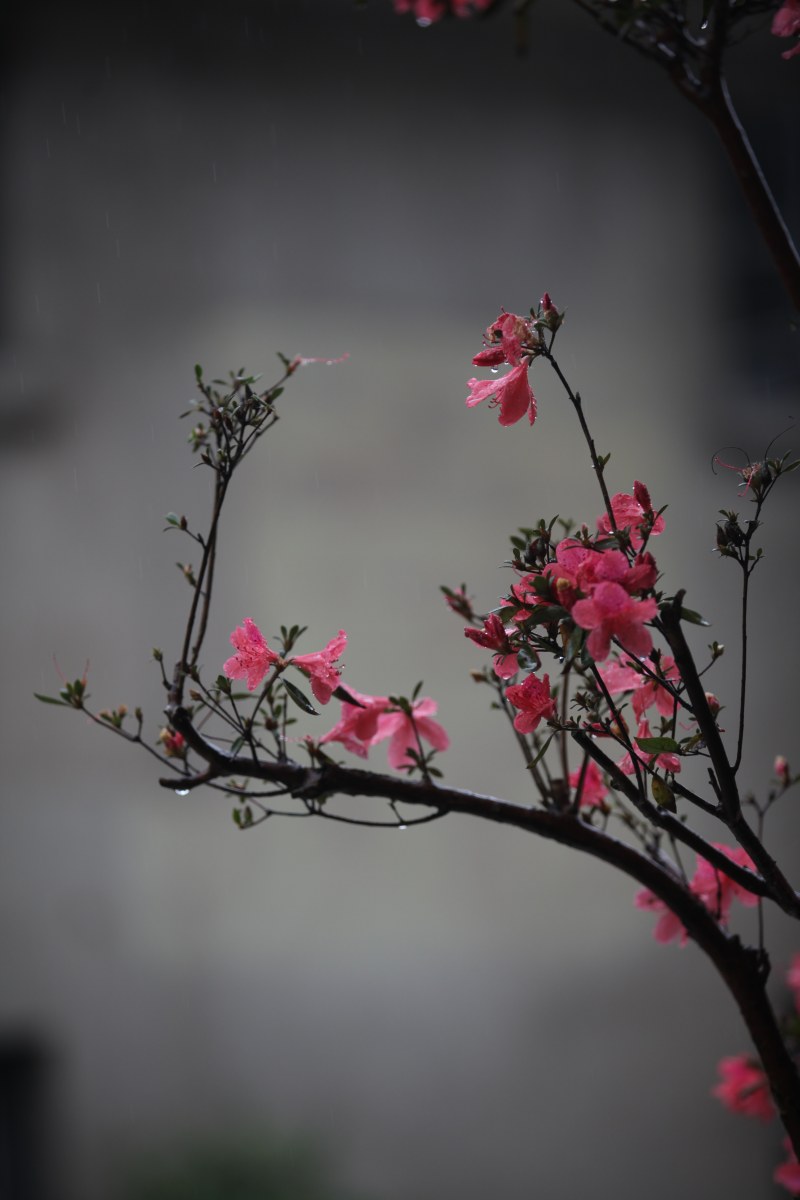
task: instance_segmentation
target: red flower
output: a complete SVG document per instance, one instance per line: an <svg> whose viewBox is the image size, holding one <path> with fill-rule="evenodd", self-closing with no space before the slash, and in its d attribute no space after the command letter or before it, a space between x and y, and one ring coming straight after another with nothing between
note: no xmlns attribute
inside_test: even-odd
<svg viewBox="0 0 800 1200"><path fill-rule="evenodd" d="M572 618L582 628L591 630L587 644L589 653L596 662L602 661L609 655L611 638L616 638L630 654L643 657L649 654L652 648L652 639L643 624L655 616L658 606L654 598L634 600L620 583L612 582L601 582L595 587L590 598L577 601L572 609Z"/></svg>
<svg viewBox="0 0 800 1200"><path fill-rule="evenodd" d="M379 740L378 723L379 718L389 707L388 697L364 695L348 687L348 692L360 704L356 705L343 701L340 719L334 727L320 739L320 744L336 741L342 743L348 750L362 758L366 758L370 747Z"/></svg>
<svg viewBox="0 0 800 1200"><path fill-rule="evenodd" d="M469 627L464 629L465 636L472 640L481 646L495 651L494 670L501 679L508 679L518 671L518 662L517 655L509 640L508 632L497 614L492 612L486 619L482 630Z"/></svg>
<svg viewBox="0 0 800 1200"><path fill-rule="evenodd" d="M760 1064L746 1054L722 1059L717 1066L722 1080L712 1089L712 1093L730 1110L765 1121L771 1120L776 1114L769 1091L766 1077Z"/></svg>
<svg viewBox="0 0 800 1200"><path fill-rule="evenodd" d="M631 544L635 550L641 547L643 540L643 532L648 530L650 518L648 514L652 514L652 506L646 510L636 496L618 492L611 498L611 506L618 531L629 528ZM598 518L597 527L601 534L608 535L613 531L608 514L604 513ZM655 536L663 532L665 525L663 516L658 516L649 530L649 536ZM637 481L635 488L639 496L649 502L650 498L645 486Z"/></svg>
<svg viewBox="0 0 800 1200"><path fill-rule="evenodd" d="M800 34L800 0L784 0L782 7L775 13L770 32L779 37L789 37ZM782 54L783 59L788 59L800 53L800 40L796 45Z"/></svg>
<svg viewBox="0 0 800 1200"><path fill-rule="evenodd" d="M280 661L280 656L269 648L267 643L257 626L250 618L246 618L241 626L236 628L230 635L230 640L237 652L223 664L223 672L231 679L246 679L248 690L253 691L262 681L271 665Z"/></svg>
<svg viewBox="0 0 800 1200"><path fill-rule="evenodd" d="M516 730L522 733L531 733L537 728L541 720L554 718L557 710L555 700L551 699L549 676L545 675L541 680L532 672L522 683L509 687L506 692L506 697L513 706L520 710L513 723Z"/></svg>
<svg viewBox="0 0 800 1200"><path fill-rule="evenodd" d="M787 1137L782 1143L789 1155L787 1161L776 1168L773 1175L773 1180L794 1194L800 1193L800 1166L790 1141Z"/></svg>
<svg viewBox="0 0 800 1200"><path fill-rule="evenodd" d="M342 668L333 665L343 652L347 641L347 634L341 629L337 636L332 639L323 650L303 655L294 656L290 661L310 678L313 694L321 704L327 704L339 684L339 678Z"/></svg>
<svg viewBox="0 0 800 1200"><path fill-rule="evenodd" d="M471 393L466 400L467 406L472 407L485 400L492 398L492 407L500 406L499 423L505 426L513 424L520 420L527 411L530 424L534 423L537 410L536 401L528 380L528 363L522 362L498 380L479 381L476 377L467 381Z"/></svg>

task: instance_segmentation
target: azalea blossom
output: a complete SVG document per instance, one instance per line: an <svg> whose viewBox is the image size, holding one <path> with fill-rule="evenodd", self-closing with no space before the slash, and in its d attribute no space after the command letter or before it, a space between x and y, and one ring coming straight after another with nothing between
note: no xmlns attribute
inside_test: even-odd
<svg viewBox="0 0 800 1200"><path fill-rule="evenodd" d="M593 760L589 759L586 764L585 772L581 766L569 774L569 785L576 791L581 781L581 775L583 770L583 780L581 788L580 803L580 808L605 807L605 800L609 791L599 767Z"/></svg>
<svg viewBox="0 0 800 1200"><path fill-rule="evenodd" d="M349 687L348 692L358 704L342 701L341 716L336 725L320 739L320 743L340 742L348 750L362 758L366 758L370 747L380 739L378 723L380 717L391 706L388 697L362 694Z"/></svg>
<svg viewBox="0 0 800 1200"><path fill-rule="evenodd" d="M483 629L468 627L464 630L465 636L480 646L495 650L494 663L495 672L501 679L508 679L518 671L518 656L509 640L509 633L514 629L507 630L496 613L492 613L485 619Z"/></svg>
<svg viewBox="0 0 800 1200"><path fill-rule="evenodd" d="M250 618L246 618L241 626L237 627L230 635L230 641L237 653L226 660L223 666L223 673L232 679L246 679L248 690L253 691L262 681L272 665L282 661L277 653L270 649L259 628Z"/></svg>
<svg viewBox="0 0 800 1200"><path fill-rule="evenodd" d="M800 0L784 0L783 4L774 16L770 32L779 37L791 37L800 34ZM800 40L796 45L782 54L783 59L789 59L800 53Z"/></svg>
<svg viewBox="0 0 800 1200"><path fill-rule="evenodd" d="M786 1162L776 1167L773 1176L774 1181L794 1194L800 1193L800 1165L789 1138L783 1140L783 1145L789 1156Z"/></svg>
<svg viewBox="0 0 800 1200"><path fill-rule="evenodd" d="M516 423L527 413L531 426L535 421L537 410L536 400L528 380L528 362L522 362L499 379L481 381L476 378L468 380L470 394L466 399L467 406L472 407L488 399L492 399L492 406L499 406L499 424L506 426Z"/></svg>
<svg viewBox="0 0 800 1200"><path fill-rule="evenodd" d="M636 495L617 493L611 499L611 506L617 530L629 529L631 546L636 550L640 548L644 540L642 529L647 532L653 510L651 505L646 510ZM598 531L604 535L610 535L613 531L608 513L604 513L597 520ZM657 516L649 530L648 536L656 536L663 532L665 525L664 516ZM650 500L649 493L644 485L637 481L635 488L637 494L649 504Z"/></svg>
<svg viewBox="0 0 800 1200"><path fill-rule="evenodd" d="M573 620L581 627L591 631L587 643L589 653L596 662L603 661L609 655L611 638L616 638L630 654L642 657L648 655L652 648L652 638L643 623L655 617L658 608L656 600L652 598L634 600L620 583L612 582L602 582L597 585L590 598L577 601L572 609Z"/></svg>
<svg viewBox="0 0 800 1200"><path fill-rule="evenodd" d="M653 937L662 945L678 939L681 946L687 945L688 933L681 921L664 902L648 889L642 889L634 896L634 904L638 909L659 913L659 919L653 930Z"/></svg>
<svg viewBox="0 0 800 1200"><path fill-rule="evenodd" d="M333 666L345 649L347 638L345 631L341 630L321 651L293 657L290 662L310 678L313 694L321 704L327 704L338 686L342 668Z"/></svg>
<svg viewBox="0 0 800 1200"><path fill-rule="evenodd" d="M531 672L522 683L509 687L506 692L506 698L519 711L513 722L514 728L521 733L533 733L543 718L548 720L556 717L556 701L551 697L549 675L545 674L541 679Z"/></svg>
<svg viewBox="0 0 800 1200"><path fill-rule="evenodd" d="M389 737L388 758L389 765L395 769L409 768L414 761L408 756L409 749L419 754L418 737L427 741L437 750L442 751L448 748L451 740L442 725L431 719L438 707L435 701L429 698L420 698L412 704L413 719L401 710L387 713L379 717L377 734L373 741L379 741Z"/></svg>
<svg viewBox="0 0 800 1200"><path fill-rule="evenodd" d="M690 892L703 903L721 924L726 924L733 899L737 899L748 908L758 903L758 897L743 886L715 867L704 858L698 855L695 874L689 886ZM679 937L681 945L685 945L689 935L679 918L653 893L646 889L637 894L634 901L636 907L662 914L652 934L657 941L665 943ZM743 849L730 847L720 843L712 843L715 848L738 865L755 871L755 864Z"/></svg>
<svg viewBox="0 0 800 1200"><path fill-rule="evenodd" d="M769 1090L767 1080L762 1067L756 1060L746 1055L740 1055L721 1059L717 1067L722 1080L712 1089L712 1093L728 1108L732 1111L764 1121L770 1121L776 1114Z"/></svg>

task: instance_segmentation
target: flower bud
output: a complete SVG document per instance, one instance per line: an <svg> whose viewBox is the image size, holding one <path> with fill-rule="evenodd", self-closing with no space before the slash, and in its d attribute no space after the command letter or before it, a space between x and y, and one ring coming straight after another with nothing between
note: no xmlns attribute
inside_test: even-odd
<svg viewBox="0 0 800 1200"><path fill-rule="evenodd" d="M778 780L784 788L788 787L791 780L790 769L788 761L783 755L777 755L774 761L774 773Z"/></svg>

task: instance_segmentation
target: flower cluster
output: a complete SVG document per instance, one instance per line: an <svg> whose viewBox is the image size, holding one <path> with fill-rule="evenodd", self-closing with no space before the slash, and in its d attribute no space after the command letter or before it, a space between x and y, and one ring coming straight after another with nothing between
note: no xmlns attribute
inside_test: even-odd
<svg viewBox="0 0 800 1200"><path fill-rule="evenodd" d="M645 511L632 495L618 493L611 501L617 529L612 530L606 516L598 519L598 536L592 540L586 531L582 539L567 536L556 545L553 558L523 576L512 588L507 601L514 623L529 630L539 624L562 626L565 621L589 632L587 648L589 654L597 663L607 659L614 639L630 656L645 657L652 651L652 637L644 625L655 617L658 607L655 598L645 594L653 590L657 577L657 566L651 553L642 548L649 537L661 533L664 527L663 517ZM620 541L628 545L626 552L616 547Z"/></svg>
<svg viewBox="0 0 800 1200"><path fill-rule="evenodd" d="M745 907L754 907L758 902L758 897L698 855L695 874L689 885L689 890L714 916L722 925L727 923L733 899L738 899ZM659 919L653 931L654 938L664 945L678 938L681 945L685 945L688 939L688 933L681 921L668 906L647 888L637 893L634 902L636 907L659 914ZM749 855L742 849L714 843L714 847L739 866L755 871L755 866Z"/></svg>
<svg viewBox="0 0 800 1200"><path fill-rule="evenodd" d="M409 714L396 706L389 697L363 695L348 687L347 693L354 702L343 701L340 721L320 739L320 744L338 741L355 754L365 758L370 747L389 738L388 762L394 768L407 768L414 763L409 750L419 753L419 738L424 738L437 750L445 750L449 744L448 735L441 725L431 719L438 707L432 699L420 698L414 702ZM236 652L223 664L223 671L230 679L245 679L251 692L262 683L271 667L280 672L290 666L297 668L310 680L312 692L320 704L326 705L339 686L342 667L337 664L346 646L347 637L343 629L320 651L284 658L270 648L259 628L249 617L229 635Z"/></svg>

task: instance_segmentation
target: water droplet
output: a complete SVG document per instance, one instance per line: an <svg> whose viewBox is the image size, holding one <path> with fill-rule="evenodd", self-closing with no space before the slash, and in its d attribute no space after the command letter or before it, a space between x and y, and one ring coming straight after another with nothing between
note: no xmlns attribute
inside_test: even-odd
<svg viewBox="0 0 800 1200"><path fill-rule="evenodd" d="M182 789L176 788L174 793L178 796L185 796L189 795L190 789Z"/></svg>
<svg viewBox="0 0 800 1200"><path fill-rule="evenodd" d="M419 27L424 28L429 26L434 22L429 18L424 17L420 17L416 19L416 23Z"/></svg>
<svg viewBox="0 0 800 1200"><path fill-rule="evenodd" d="M493 375L497 375L499 372L499 368L500 367L494 366L490 368L490 373Z"/></svg>
<svg viewBox="0 0 800 1200"><path fill-rule="evenodd" d="M400 830L406 830L408 827L405 823L401 823L396 827Z"/></svg>
<svg viewBox="0 0 800 1200"><path fill-rule="evenodd" d="M706 19L701 23L701 30L706 30L709 26L709 21L710 20Z"/></svg>

